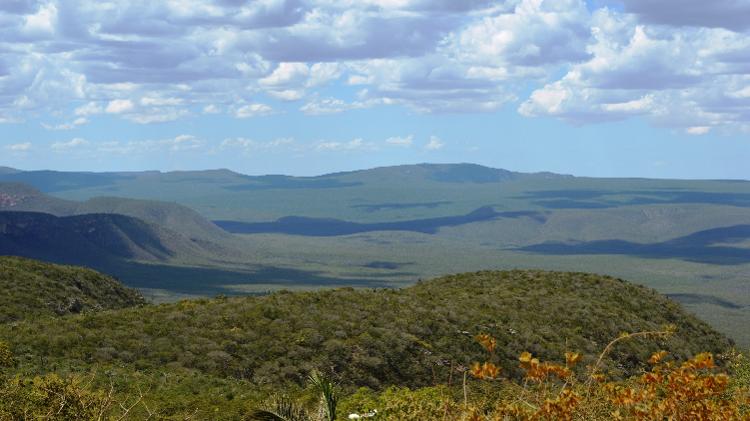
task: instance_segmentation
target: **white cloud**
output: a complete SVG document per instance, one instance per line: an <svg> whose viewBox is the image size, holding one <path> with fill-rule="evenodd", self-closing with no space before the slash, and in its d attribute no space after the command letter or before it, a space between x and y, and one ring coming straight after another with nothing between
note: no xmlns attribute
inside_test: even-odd
<svg viewBox="0 0 750 421"><path fill-rule="evenodd" d="M635 113L644 112L648 110L652 106L653 102L653 98L650 94L641 98L625 102L603 104L602 108L606 111L615 112L622 112L627 113L631 112Z"/></svg>
<svg viewBox="0 0 750 421"><path fill-rule="evenodd" d="M304 113L310 115L320 115L340 113L345 111L368 108L378 104L387 103L384 101L374 99L363 101L359 101L347 102L343 100L335 98L327 98L310 101L299 109Z"/></svg>
<svg viewBox="0 0 750 421"><path fill-rule="evenodd" d="M78 116L87 116L91 115L100 114L104 112L103 108L95 102L88 102L88 103L76 108L73 113Z"/></svg>
<svg viewBox="0 0 750 421"><path fill-rule="evenodd" d="M51 2L40 7L38 11L34 14L26 16L24 20L23 31L28 34L33 35L48 35L54 33L57 19L58 11L56 5Z"/></svg>
<svg viewBox="0 0 750 421"><path fill-rule="evenodd" d="M194 136L190 135L179 135L172 139L168 139L160 142L161 144L165 145L172 151L182 151L196 149L202 146L203 142L198 139Z"/></svg>
<svg viewBox="0 0 750 421"><path fill-rule="evenodd" d="M23 142L25 143L21 143L13 144L5 146L5 149L9 150L13 152L25 152L31 150L32 146L32 142Z"/></svg>
<svg viewBox="0 0 750 421"><path fill-rule="evenodd" d="M305 90L285 89L287 90L271 90L267 91L268 94L277 99L285 101L296 101L302 99L305 95Z"/></svg>
<svg viewBox="0 0 750 421"><path fill-rule="evenodd" d="M266 86L274 86L294 84L299 84L305 80L309 73L309 69L307 65L303 63L285 63L283 62L278 64L277 68L268 76L260 79L259 84Z"/></svg>
<svg viewBox="0 0 750 421"><path fill-rule="evenodd" d="M128 112L134 110L134 105L131 100L123 99L117 99L109 102L105 110L107 113L114 114L119 114Z"/></svg>
<svg viewBox="0 0 750 421"><path fill-rule="evenodd" d="M183 109L167 108L154 108L145 110L135 113L128 114L126 118L131 121L141 124L163 123L165 122L174 121L189 114L187 110Z"/></svg>
<svg viewBox="0 0 750 421"><path fill-rule="evenodd" d="M522 115L559 118L577 125L642 116L657 125L679 128L710 127L720 132L745 131L750 125L750 4L736 0L604 0L619 7L587 7L585 0L340 0L261 0L250 2L231 0L171 0L167 2L78 0L70 1L21 1L0 3L0 122L32 120L51 115L63 123L45 127L62 130L73 128L76 120L107 112L139 124L173 121L191 115L190 110L206 113L228 112L242 119L272 113L271 104L248 104L248 98L301 101L300 111L310 115L337 113L380 105L399 105L424 113L493 112L513 103ZM349 96L352 85L362 88L354 99Z"/></svg>
<svg viewBox="0 0 750 421"><path fill-rule="evenodd" d="M445 144L439 137L435 136L431 136L428 143L426 144L424 148L429 151L436 151L442 149L445 145Z"/></svg>
<svg viewBox="0 0 750 421"><path fill-rule="evenodd" d="M84 117L80 117L69 123L64 123L56 125L52 125L41 123L42 127L48 130L71 130L77 127L88 123L88 120Z"/></svg>
<svg viewBox="0 0 750 421"><path fill-rule="evenodd" d="M451 37L447 48L464 63L480 66L501 67L507 68L515 66L519 68L511 71L529 72L528 68L537 68L548 64L574 62L583 59L587 56L585 46L590 34L588 23L588 13L585 2L581 0L559 0L551 1L529 0L519 0L512 13L501 13L476 20Z"/></svg>
<svg viewBox="0 0 750 421"><path fill-rule="evenodd" d="M409 136L401 137L391 137L385 140L386 143L390 145L406 147L412 145L413 141L413 135L407 135Z"/></svg>
<svg viewBox="0 0 750 421"><path fill-rule="evenodd" d="M373 150L377 150L376 146L369 142L365 142L362 138L357 138L347 142L329 141L320 141L315 145L315 149L319 151L350 151Z"/></svg>
<svg viewBox="0 0 750 421"><path fill-rule="evenodd" d="M80 148L90 144L87 140L80 138L74 138L67 142L58 142L51 144L51 148L56 151L63 151L75 149Z"/></svg>
<svg viewBox="0 0 750 421"><path fill-rule="evenodd" d="M220 150L228 150L237 149L241 150L246 154L258 151L287 150L294 148L295 142L294 138L280 138L269 141L258 141L246 138L238 137L240 138L229 138L222 141L219 147Z"/></svg>
<svg viewBox="0 0 750 421"><path fill-rule="evenodd" d="M121 141L110 141L98 142L94 145L91 145L95 151L99 153L128 155L152 153L166 153L164 152L176 153L190 151L197 151L205 148L206 145L204 141L192 135L183 134L172 138L153 140L139 140L123 142Z"/></svg>
<svg viewBox="0 0 750 421"><path fill-rule="evenodd" d="M572 66L562 78L537 89L517 108L523 116L552 116L577 124L623 119L638 115L644 116L657 125L684 129L688 132L695 132L694 127L723 127L729 130L742 131L750 117L750 98L742 97L750 80L746 74L746 66L737 65L743 60L750 65L750 57L737 57L738 48L750 47L750 38L722 29L676 29L641 24L634 15L623 15L606 9L595 12L592 19L593 42L587 47L592 58Z"/></svg>
<svg viewBox="0 0 750 421"><path fill-rule="evenodd" d="M693 126L695 127L690 127L685 130L687 134L694 135L702 135L710 133L711 127L705 126Z"/></svg>
<svg viewBox="0 0 750 421"><path fill-rule="evenodd" d="M157 96L148 96L141 98L140 103L144 106L174 106L183 104L184 100L180 98L170 97L172 98L165 98Z"/></svg>
<svg viewBox="0 0 750 421"><path fill-rule="evenodd" d="M254 103L246 105L237 108L234 115L238 118L248 118L260 116L268 115L273 113L273 109L269 106L265 104L257 103Z"/></svg>

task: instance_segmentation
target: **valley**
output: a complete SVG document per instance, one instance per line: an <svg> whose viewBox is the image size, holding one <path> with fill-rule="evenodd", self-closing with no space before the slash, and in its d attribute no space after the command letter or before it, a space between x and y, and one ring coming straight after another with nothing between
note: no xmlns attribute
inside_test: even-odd
<svg viewBox="0 0 750 421"><path fill-rule="evenodd" d="M127 253L113 258L74 259L30 250L25 255L65 263L89 264L114 275L156 302L221 294L264 294L278 289L301 290L338 286L369 287L402 287L437 276L473 270L525 268L603 273L650 286L679 300L690 310L742 344L750 344L750 335L742 326L750 320L750 302L747 281L750 271L750 183L727 180L592 179L547 173L525 174L467 164L423 164L330 174L317 177L247 176L224 170L162 173L73 173L42 171L7 171L0 174L0 191L5 194L0 210L42 212L64 217L92 213L118 213L147 222L164 250L157 253L132 232Z"/></svg>

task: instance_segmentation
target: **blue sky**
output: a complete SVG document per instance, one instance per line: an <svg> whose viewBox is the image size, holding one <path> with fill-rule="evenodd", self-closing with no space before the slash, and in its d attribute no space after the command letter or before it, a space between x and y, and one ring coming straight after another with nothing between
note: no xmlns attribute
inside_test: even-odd
<svg viewBox="0 0 750 421"><path fill-rule="evenodd" d="M106 171L227 168L249 174L280 173L302 175L420 162L472 162L519 171L551 171L578 175L686 178L750 178L750 2L743 0L599 0L335 0L6 0L0 3L0 164L17 168Z"/></svg>

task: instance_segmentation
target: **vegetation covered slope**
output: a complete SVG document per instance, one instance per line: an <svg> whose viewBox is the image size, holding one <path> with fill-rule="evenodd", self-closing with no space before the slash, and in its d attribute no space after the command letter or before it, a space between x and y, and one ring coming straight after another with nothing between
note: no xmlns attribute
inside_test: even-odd
<svg viewBox="0 0 750 421"><path fill-rule="evenodd" d="M78 267L56 265L18 257L0 256L0 320L0 324L24 319L30 320L48 316L53 316L97 310L117 309L145 304L144 300L137 291L127 288L114 279L89 269Z"/></svg>
<svg viewBox="0 0 750 421"><path fill-rule="evenodd" d="M485 332L497 338L499 360L507 362L503 372L518 376L518 367L512 363L521 352L529 351L544 359L559 360L566 349L593 356L622 331L659 330L666 324L676 324L678 334L660 342L634 341L615 350L608 366L616 375L630 373L655 350L666 349L681 358L705 351L720 352L731 346L729 340L654 291L611 278L587 274L532 271L474 272L442 278L401 290L363 290L345 289L298 293L282 292L263 297L221 298L151 306L0 327L0 339L10 342L22 365L32 369L39 361L49 361L48 367L86 367L93 363L123 365L141 369L187 369L218 377L244 379L257 385L300 384L314 368L333 375L342 385L380 388L389 385L425 386L447 378L450 367L465 366L483 357L474 340L474 335Z"/></svg>
<svg viewBox="0 0 750 421"><path fill-rule="evenodd" d="M46 213L58 216L70 216L96 213L107 214L118 214L140 219L146 222L180 233L186 237L200 242L221 242L231 236L190 208L174 203L113 197L97 197L81 202L66 200L47 195L29 185L21 183L0 183L0 210L11 211L25 211Z"/></svg>
<svg viewBox="0 0 750 421"><path fill-rule="evenodd" d="M112 214L92 214L67 217L58 217L48 214L32 212L0 212L0 254L21 256L75 264L97 264L111 259L162 260L172 255L177 244L168 244L169 233L135 218Z"/></svg>

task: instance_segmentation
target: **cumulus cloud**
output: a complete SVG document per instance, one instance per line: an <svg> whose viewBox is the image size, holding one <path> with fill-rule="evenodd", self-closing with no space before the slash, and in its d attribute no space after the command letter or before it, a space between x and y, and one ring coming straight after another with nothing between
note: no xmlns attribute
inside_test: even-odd
<svg viewBox="0 0 750 421"><path fill-rule="evenodd" d="M203 107L202 112L205 114L217 114L221 112L220 108L214 104L210 104Z"/></svg>
<svg viewBox="0 0 750 421"><path fill-rule="evenodd" d="M100 105L95 102L89 102L74 109L74 114L78 116L84 116L82 117L98 114L104 113L104 110L101 105Z"/></svg>
<svg viewBox="0 0 750 421"><path fill-rule="evenodd" d="M203 142L194 136L190 135L179 135L172 139L163 140L158 143L165 145L172 151L182 151L187 150L196 149L202 146Z"/></svg>
<svg viewBox="0 0 750 421"><path fill-rule="evenodd" d="M515 65L522 71L529 71L522 68L531 67L537 68L546 64L577 61L588 57L585 47L590 34L590 28L588 24L588 11L583 0L558 0L554 1L520 0L512 13L502 13L477 20L453 35L450 39L448 48L463 62L478 66L501 67L512 72ZM502 77L504 73L498 72L498 76Z"/></svg>
<svg viewBox="0 0 750 421"><path fill-rule="evenodd" d="M300 101L299 112L313 116L381 106L403 106L422 113L487 112L516 108L523 116L549 116L578 124L638 117L683 130L698 127L727 130L746 130L750 123L750 4L742 0L602 0L613 7L587 7L585 0L259 0L248 2L231 0L127 1L0 0L0 124L35 119L51 130L69 130L104 113L139 124L170 122L199 113L232 115L247 118L274 113L275 101ZM49 115L63 123L49 124Z"/></svg>
<svg viewBox="0 0 750 421"><path fill-rule="evenodd" d="M235 110L235 116L242 119L260 116L268 115L273 113L273 109L269 106L265 104L257 103L252 103L240 107Z"/></svg>
<svg viewBox="0 0 750 421"><path fill-rule="evenodd" d="M69 141L65 142L56 142L51 145L51 148L56 151L64 151L71 150L83 147L90 144L88 141L82 138L74 138Z"/></svg>
<svg viewBox="0 0 750 421"><path fill-rule="evenodd" d="M537 89L519 107L519 112L526 116L552 116L577 124L623 119L635 116L644 116L657 125L684 128L688 133L707 132L706 127L723 127L729 130L741 130L747 125L750 112L750 99L742 96L750 80L746 75L748 67L737 63L750 63L750 57L737 56L737 50L748 46L748 37L719 28L688 28L677 31L661 26L644 25L632 15L625 15L606 10L594 12L592 20L593 42L587 47L592 58L571 66L564 76Z"/></svg>
<svg viewBox="0 0 750 421"><path fill-rule="evenodd" d="M48 130L71 130L77 127L88 123L88 120L84 117L80 117L75 119L75 120L71 122L54 125L47 124L45 123L41 123L42 127Z"/></svg>
<svg viewBox="0 0 750 421"><path fill-rule="evenodd" d="M386 143L390 145L405 147L411 146L413 144L413 140L414 136L412 135L407 135L409 136L401 137L391 137L386 139L385 142Z"/></svg>
<svg viewBox="0 0 750 421"><path fill-rule="evenodd" d="M439 137L435 136L431 136L428 142L424 147L426 150L431 151L436 151L442 149L445 145L445 144Z"/></svg>
<svg viewBox="0 0 750 421"><path fill-rule="evenodd" d="M219 150L240 150L247 154L259 151L286 150L293 148L295 145L295 140L292 138L280 138L269 141L259 141L247 138L240 137L238 138L228 138L223 140L219 146Z"/></svg>
<svg viewBox="0 0 750 421"><path fill-rule="evenodd" d="M132 101L127 99L117 99L109 102L105 110L106 113L113 114L119 114L128 112L134 110L134 105Z"/></svg>
<svg viewBox="0 0 750 421"><path fill-rule="evenodd" d="M206 142L192 135L184 134L171 138L128 141L120 141L116 140L112 141L90 142L84 144L92 153L105 154L134 155L152 153L179 153L202 150L206 150Z"/></svg>
<svg viewBox="0 0 750 421"><path fill-rule="evenodd" d="M322 99L316 99L300 107L300 111L309 115L317 115L334 114L344 112L344 111L368 108L376 104L379 101L361 101L347 102L343 100L335 98L326 98Z"/></svg>
<svg viewBox="0 0 750 421"><path fill-rule="evenodd" d="M372 150L376 150L377 148L373 143L367 142L360 138L357 138L347 142L331 141L320 141L315 146L316 151L351 151Z"/></svg>
<svg viewBox="0 0 750 421"><path fill-rule="evenodd" d="M703 135L709 133L711 129L711 127L703 126L693 126L695 127L690 127L685 130L687 134L694 135Z"/></svg>

